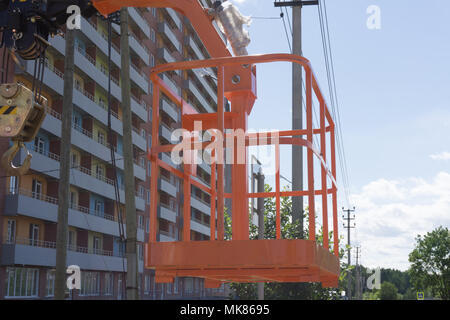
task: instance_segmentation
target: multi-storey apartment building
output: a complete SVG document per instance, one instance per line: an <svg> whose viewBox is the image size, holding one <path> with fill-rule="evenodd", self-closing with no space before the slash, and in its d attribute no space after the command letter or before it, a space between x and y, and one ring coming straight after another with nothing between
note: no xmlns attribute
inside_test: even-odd
<svg viewBox="0 0 450 320"><path fill-rule="evenodd" d="M118 213L114 204L115 197L110 147L114 148L118 172L120 195L120 209L124 214L124 167L122 147L123 136L120 78L120 27L113 26L111 75L112 123L113 137L109 140L107 127L108 75L108 42L106 22L97 16L88 20L82 19L81 30L77 31L75 43L74 103L71 154L69 227L67 263L81 266L82 290L72 298L79 299L120 299L124 297L123 285L125 281L123 251L119 238ZM9 178L0 168L0 299L13 298L52 298L54 293L59 172L65 39L58 36L51 39L51 46L47 51L42 93L48 100L47 116L34 142L26 144L33 155L31 169L25 176ZM177 278L173 284L155 284L153 271L143 269L143 245L149 237L150 166L146 156L151 144L152 87L149 77L150 68L157 64L188 59L204 59L209 56L188 20L171 9L129 8L131 99L134 159L134 176L136 184L136 205L138 217L139 284L141 297L145 299L209 298L225 296L224 289L204 289L201 278ZM180 181L162 168L159 183L160 205L158 209L158 241L175 241L180 239L182 208L182 189ZM216 107L216 85L214 78L198 71L184 71L163 75L164 79L172 88L201 112L212 112ZM193 186L191 236L193 240L209 240L210 199L208 195ZM160 129L161 140L170 142L171 131L181 119L179 110L163 95L160 102L162 123ZM35 62L24 62L24 70L16 67L9 78L30 86ZM198 178L210 184L210 168L203 163L198 169ZM9 148L9 140L0 139L0 155ZM22 161L26 153L22 150L17 160ZM203 6L211 6L211 1L202 0ZM163 154L163 159L170 163L170 155Z"/></svg>

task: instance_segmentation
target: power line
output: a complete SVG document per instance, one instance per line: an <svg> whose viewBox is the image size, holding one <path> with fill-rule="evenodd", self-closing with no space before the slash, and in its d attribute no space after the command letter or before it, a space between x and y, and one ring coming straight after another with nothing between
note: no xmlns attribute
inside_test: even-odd
<svg viewBox="0 0 450 320"><path fill-rule="evenodd" d="M329 32L328 21L325 2L319 1L318 11L321 31L325 62L330 97L333 115L337 128L336 136L337 142L337 148L344 190L347 203L350 206L350 194L349 189L350 185L349 180L348 168L346 160L344 145L343 141L342 126L340 116L338 99L336 87L336 82L334 70L333 56L332 53L330 36Z"/></svg>

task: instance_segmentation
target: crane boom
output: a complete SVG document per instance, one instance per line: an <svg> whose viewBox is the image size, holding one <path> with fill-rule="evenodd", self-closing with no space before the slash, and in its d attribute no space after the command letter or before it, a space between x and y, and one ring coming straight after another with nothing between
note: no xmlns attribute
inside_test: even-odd
<svg viewBox="0 0 450 320"><path fill-rule="evenodd" d="M187 17L205 46L211 57L217 58L220 57L229 57L231 54L226 45L220 36L212 23L213 17L208 14L208 9L205 9L198 0L94 0L93 3L94 7L103 15L107 15L118 10L122 7L144 7L167 8L171 8Z"/></svg>

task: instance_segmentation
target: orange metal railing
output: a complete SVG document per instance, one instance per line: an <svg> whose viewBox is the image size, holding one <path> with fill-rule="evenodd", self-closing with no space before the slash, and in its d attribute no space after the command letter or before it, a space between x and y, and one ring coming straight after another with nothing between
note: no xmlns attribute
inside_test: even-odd
<svg viewBox="0 0 450 320"><path fill-rule="evenodd" d="M276 198L276 238L281 240L281 226L280 197L307 196L309 205L309 240L316 241L315 218L315 196L322 196L323 247L328 249L328 194L332 199L332 204L334 255L338 257L337 187L336 180L335 139L335 125L309 61L303 57L289 54L268 54L262 55L235 57L228 57L197 61L187 61L171 63L158 66L152 69L151 78L154 86L153 103L152 147L149 155L152 165L151 185L150 234L149 242L156 242L157 224L157 205L158 201L157 182L159 167L164 168L184 181L183 236L183 241L190 241L190 186L194 185L207 193L211 195L211 220L210 225L212 242L216 239L215 214L216 210L215 199L217 199L217 240L224 240L223 214L224 210L224 198L231 198L232 194L225 193L223 188L224 182L224 172L223 161L219 161L211 165L211 186L207 186L191 178L194 169L185 164L184 171L179 170L157 158L159 153L172 151L175 145L160 145L158 128L160 119L159 110L160 92L162 92L180 108L184 120L198 119L204 123L203 130L214 128L223 134L227 123L229 114L224 112L224 99L227 94L226 89L227 83L225 77L227 69L245 66L249 67L258 64L276 62L291 62L302 66L305 72L306 98L306 129L283 131L276 133L278 140L273 133L246 134L245 146L269 144L275 146L276 183L275 192L247 193L236 200L245 202L248 198L271 197ZM169 71L194 69L198 68L217 68L218 72L217 113L198 115L195 109L169 88L158 75ZM280 144L307 147L308 186L307 190L280 191ZM321 162L321 189L316 190L314 186L314 156ZM320 108L320 123L318 128L313 128L313 93L319 102ZM233 221L233 239L235 235L234 224L243 224L237 229L236 234L242 236L246 231L248 239L248 218L246 224L244 219L237 220ZM197 143L191 138L192 150L196 148L205 149L210 142ZM320 135L320 150L316 149L313 144L314 135ZM327 139L330 144L330 156L327 155ZM331 170L327 166L327 158L331 163ZM257 83L249 83L250 88ZM332 182L329 187L327 179ZM217 175L217 188L215 182ZM223 157L223 148L221 152Z"/></svg>

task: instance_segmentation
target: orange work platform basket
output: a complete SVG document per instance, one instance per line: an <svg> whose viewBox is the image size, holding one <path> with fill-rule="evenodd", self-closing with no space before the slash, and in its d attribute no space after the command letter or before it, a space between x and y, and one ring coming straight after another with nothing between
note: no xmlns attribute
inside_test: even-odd
<svg viewBox="0 0 450 320"><path fill-rule="evenodd" d="M151 70L151 79L153 84L152 145L148 157L151 162L150 233L145 252L145 267L155 269L155 281L159 283L172 282L175 277L197 277L205 279L205 288L217 288L224 282L321 282L324 287L337 287L340 269L338 243L337 198L335 147L335 126L308 60L299 56L288 54L269 54L265 55L217 58L207 60L178 62L160 65ZM256 65L271 62L290 62L301 66L305 74L306 106L306 129L263 133L247 133L247 120L256 98ZM217 113L199 113L164 80L163 73L203 68L217 68ZM182 218L182 237L181 241L157 242L159 197L158 182L161 167L182 180L183 203ZM275 151L275 192L248 193L247 164L247 147L273 144ZM303 146L307 151L307 190L280 191L280 145ZM280 197L304 196L308 198L309 210L309 239L281 239ZM249 240L249 198L275 198L276 210L276 239ZM211 197L210 219L210 239L203 241L191 241L191 188L193 184ZM160 105L163 94L181 110L182 142L178 144L160 144ZM321 196L322 226L324 235L328 235L328 196L330 196L333 225L333 251L330 250L328 237L324 236L321 245L317 243L315 225L315 196ZM196 153L211 147L211 185L205 184L196 178ZM231 193L224 193L224 153L227 137L233 141L234 156L231 168ZM224 198L231 198L232 232L231 240L224 240ZM174 151L183 146L181 159L185 162L178 166L173 166L162 160L161 154ZM321 188L315 190L314 179L314 157L320 164ZM313 97L319 102L319 127L313 127ZM200 141L201 130L208 130L212 138L209 142ZM244 132L243 137L231 136L229 129ZM320 142L320 148L316 147L313 142L315 134ZM225 112L226 100L232 106ZM327 158L331 164L331 170L327 166Z"/></svg>

